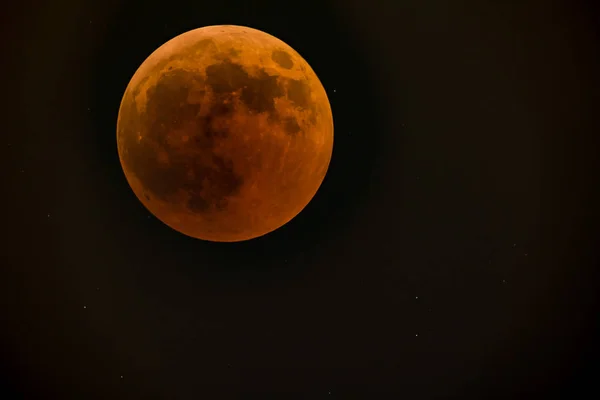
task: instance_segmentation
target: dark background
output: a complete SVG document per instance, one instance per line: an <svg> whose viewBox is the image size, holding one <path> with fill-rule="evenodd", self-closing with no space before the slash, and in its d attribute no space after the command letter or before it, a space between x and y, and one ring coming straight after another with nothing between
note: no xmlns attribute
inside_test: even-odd
<svg viewBox="0 0 600 400"><path fill-rule="evenodd" d="M53 1L6 2L0 20L4 84L2 118L3 227L0 308L1 383L7 399L198 399L254 398L261 393L279 393L278 398L400 398L404 399L593 398L598 391L591 371L598 366L598 203L595 174L600 128L598 121L599 15L590 2L564 1L319 0L314 2L216 1ZM247 25L275 35L295 48L314 67L329 95L335 119L335 148L329 172L314 201L290 224L262 238L237 244L213 244L184 237L149 215L128 186L118 161L115 127L121 97L135 70L153 50L174 36L197 27L217 24Z"/></svg>

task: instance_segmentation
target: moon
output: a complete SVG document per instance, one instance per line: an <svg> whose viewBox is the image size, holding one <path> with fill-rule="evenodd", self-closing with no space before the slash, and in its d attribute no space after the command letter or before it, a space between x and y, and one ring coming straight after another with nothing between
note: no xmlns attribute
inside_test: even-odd
<svg viewBox="0 0 600 400"><path fill-rule="evenodd" d="M260 237L286 224L303 210L317 192L327 172L333 149L333 117L326 91L312 68L297 52L284 42L262 31L243 26L223 25L199 28L179 35L158 48L142 63L129 82L120 105L117 124L117 145L119 157L126 179L140 202L157 218L178 232L198 239L219 242L236 242Z"/></svg>

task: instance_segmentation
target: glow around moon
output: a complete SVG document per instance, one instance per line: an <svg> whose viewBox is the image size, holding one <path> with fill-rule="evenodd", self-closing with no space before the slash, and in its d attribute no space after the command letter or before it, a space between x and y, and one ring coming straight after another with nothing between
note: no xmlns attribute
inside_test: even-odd
<svg viewBox="0 0 600 400"><path fill-rule="evenodd" d="M326 93L316 74L299 54L281 40L258 30L237 26L210 26L185 33L167 42L148 57L132 77L121 102L117 125L118 152L125 175L134 193L148 210L167 225L184 234L204 240L228 242L247 240L269 233L290 221L310 202L324 179L331 158L333 145L333 119Z"/></svg>

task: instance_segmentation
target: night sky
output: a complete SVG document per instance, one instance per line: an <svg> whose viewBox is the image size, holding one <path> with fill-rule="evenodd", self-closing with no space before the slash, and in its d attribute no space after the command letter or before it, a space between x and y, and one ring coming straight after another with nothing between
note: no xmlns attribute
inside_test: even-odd
<svg viewBox="0 0 600 400"><path fill-rule="evenodd" d="M3 238L0 277L0 387L6 399L318 399L325 398L468 399L595 398L593 367L599 366L599 221L596 166L600 147L598 10L581 1L453 1L429 0L211 1L8 1L0 15L4 105L2 109ZM273 34L297 50L317 73L330 98L335 128L334 150L329 172L317 195L301 214L284 227L259 239L238 243L207 243L177 233L149 214L127 184L116 151L116 121L121 98L132 75L149 54L166 41L190 29L217 24L245 25Z"/></svg>

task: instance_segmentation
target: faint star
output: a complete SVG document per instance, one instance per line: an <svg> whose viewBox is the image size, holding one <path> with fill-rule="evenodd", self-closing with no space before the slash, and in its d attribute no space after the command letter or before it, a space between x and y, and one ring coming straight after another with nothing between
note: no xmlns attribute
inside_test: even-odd
<svg viewBox="0 0 600 400"><path fill-rule="evenodd" d="M418 334L415 334L416 337L418 337Z"/></svg>
<svg viewBox="0 0 600 400"><path fill-rule="evenodd" d="M336 89L333 89L333 92L336 93Z"/></svg>
<svg viewBox="0 0 600 400"><path fill-rule="evenodd" d="M418 296L415 296L415 299L418 299Z"/></svg>
<svg viewBox="0 0 600 400"><path fill-rule="evenodd" d="M84 305L83 308L86 309L88 307Z"/></svg>
<svg viewBox="0 0 600 400"><path fill-rule="evenodd" d="M121 374L120 378L123 379L123 376Z"/></svg>
<svg viewBox="0 0 600 400"><path fill-rule="evenodd" d="M524 253L524 256L528 256L528 253Z"/></svg>
<svg viewBox="0 0 600 400"><path fill-rule="evenodd" d="M47 217L50 218L50 214L47 214Z"/></svg>
<svg viewBox="0 0 600 400"><path fill-rule="evenodd" d="M502 283L506 283L506 279L505 281L503 278Z"/></svg>
<svg viewBox="0 0 600 400"><path fill-rule="evenodd" d="M514 243L512 247L514 247L512 248L516 247L516 243Z"/></svg>

